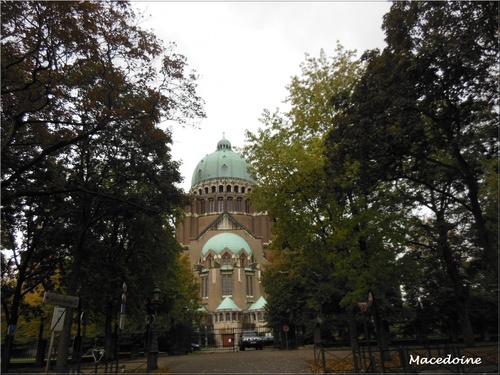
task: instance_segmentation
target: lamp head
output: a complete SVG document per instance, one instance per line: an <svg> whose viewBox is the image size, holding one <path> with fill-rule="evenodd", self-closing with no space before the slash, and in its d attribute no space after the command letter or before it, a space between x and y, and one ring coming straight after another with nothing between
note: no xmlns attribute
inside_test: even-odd
<svg viewBox="0 0 500 375"><path fill-rule="evenodd" d="M155 287L155 288L152 293L153 293L153 300L156 302L158 302L161 294L161 289L160 291L159 287Z"/></svg>

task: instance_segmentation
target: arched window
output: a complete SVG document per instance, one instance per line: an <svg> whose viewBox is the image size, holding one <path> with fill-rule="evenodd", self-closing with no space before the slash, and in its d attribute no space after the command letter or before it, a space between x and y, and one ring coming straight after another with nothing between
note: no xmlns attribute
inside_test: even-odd
<svg viewBox="0 0 500 375"><path fill-rule="evenodd" d="M247 258L245 254L242 254L240 258L240 264L242 268L243 266L243 268L247 266Z"/></svg>
<svg viewBox="0 0 500 375"><path fill-rule="evenodd" d="M241 187L241 193L243 193L244 195L245 191L245 187Z"/></svg>
<svg viewBox="0 0 500 375"><path fill-rule="evenodd" d="M249 296L253 296L253 276L246 276L246 295Z"/></svg>
<svg viewBox="0 0 500 375"><path fill-rule="evenodd" d="M233 199L231 198L227 198L226 205L227 203L227 212L232 212L233 210Z"/></svg>
<svg viewBox="0 0 500 375"><path fill-rule="evenodd" d="M234 192L237 193L239 192L239 186L234 186Z"/></svg>
<svg viewBox="0 0 500 375"><path fill-rule="evenodd" d="M230 321L231 319L230 313L228 312L227 312L225 317L226 321Z"/></svg>
<svg viewBox="0 0 500 375"><path fill-rule="evenodd" d="M233 288L232 281L232 275L223 275L222 278L222 294L223 296L227 296L232 295L232 286Z"/></svg>
<svg viewBox="0 0 500 375"><path fill-rule="evenodd" d="M215 204L213 199L210 199L209 202L209 213L213 213L215 210Z"/></svg>
<svg viewBox="0 0 500 375"><path fill-rule="evenodd" d="M208 194L209 190L209 189L210 188L206 187L203 189L205 190L205 194Z"/></svg>
<svg viewBox="0 0 500 375"><path fill-rule="evenodd" d="M224 192L224 186L223 185L219 185L219 192L222 193Z"/></svg>
<svg viewBox="0 0 500 375"><path fill-rule="evenodd" d="M227 253L225 253L222 257L222 265L231 265L231 256Z"/></svg>
<svg viewBox="0 0 500 375"><path fill-rule="evenodd" d="M203 277L201 280L201 290L202 298L208 298L208 277Z"/></svg>
<svg viewBox="0 0 500 375"><path fill-rule="evenodd" d="M227 185L226 188L226 192L231 192L231 185Z"/></svg>

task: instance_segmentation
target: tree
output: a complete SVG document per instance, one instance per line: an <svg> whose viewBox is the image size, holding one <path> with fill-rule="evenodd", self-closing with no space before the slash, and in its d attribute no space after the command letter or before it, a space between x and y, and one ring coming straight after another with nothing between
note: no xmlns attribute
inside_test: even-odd
<svg viewBox="0 0 500 375"><path fill-rule="evenodd" d="M246 133L251 145L247 147L248 158L252 163L252 171L259 184L254 187L251 198L257 209L266 209L274 220L273 233L275 238L271 246L276 255L270 256L271 264L263 280L269 288L268 314L271 321L293 311L296 319L301 315L305 322L315 315L319 318L338 314L342 308L350 321L352 346L357 347L354 317L355 302L366 299L369 289L376 293L379 309L391 310L387 295L396 288L396 279L388 269L394 270L394 261L398 248L389 242L390 225L389 216L395 212L377 212L383 194L374 192L374 187L353 187L352 181L363 182L360 170L344 161L340 161L332 174L328 164L329 156L324 143L335 119L343 109L332 104L348 101L364 68L361 63L353 60L354 52L338 47L336 56L329 60L322 51L318 59L306 56L306 62L302 64L302 77L293 77L289 88L290 95L286 101L292 105L290 111L284 114L265 112L262 121L267 127L256 134ZM382 331L383 318L377 319L377 327ZM293 298L286 303L286 296L293 291ZM380 274L386 275L388 279L377 279Z"/></svg>
<svg viewBox="0 0 500 375"><path fill-rule="evenodd" d="M40 273L52 258L61 260L58 269L65 281L63 293L76 294L86 282L83 271L92 251L89 247L103 239L115 245L108 253L126 248L129 253L141 246L146 248L159 238L172 236L170 230L182 204L182 194L174 184L180 181L177 162L171 160L169 146L171 135L156 126L163 120L172 120L183 124L203 116L202 101L196 94L196 75L186 72L186 58L173 52L174 44L166 50L154 35L137 26L138 20L128 2L9 2L2 5L2 125L2 223L10 234L2 236L2 246L13 253L9 264L17 266L12 275L15 279L8 324L17 325L18 305L28 289L48 278L49 274ZM69 337L71 314L67 314L67 321L60 341L58 369L65 372L65 351ZM144 225L152 222L158 235L145 236L131 230L134 219ZM173 251L163 246L153 245L161 252ZM6 336L7 349L12 345L12 337ZM42 222L46 227L43 232L38 230ZM2 366L8 366L8 361L2 360ZM125 217L130 220L120 227Z"/></svg>
<svg viewBox="0 0 500 375"><path fill-rule="evenodd" d="M446 160L426 158L431 167L439 163L443 170L456 175L456 192L451 196L473 216L477 233L476 241L484 250L485 258L497 275L498 261L496 231L491 228L493 217L484 216L489 206L497 202L484 200L485 193L479 186L491 187L481 183L491 172L490 164L495 163L498 150L497 140L498 100L498 2L473 3L444 2L439 4L411 3L396 4L387 16L384 25L389 45L387 50L394 53L401 62L413 61L412 74L407 75L409 85L413 84L418 88L407 93L406 98L414 102L412 112L426 120L429 131L420 135L419 146L435 146L429 151L442 150L450 157ZM401 38L401 24L410 31L405 38ZM417 160L422 164L426 154L422 154ZM402 72L398 68L395 79Z"/></svg>
<svg viewBox="0 0 500 375"><path fill-rule="evenodd" d="M467 277L479 271L491 280L497 278L496 230L497 216L492 210L498 202L492 191L497 184L491 182L497 179L497 143L498 95L496 83L498 76L498 3L470 3L442 2L438 3L398 2L392 6L384 21L388 45L383 52L371 51L364 54L363 59L368 62L365 73L350 100L339 104L344 110L330 136L328 149L338 150L341 138L346 157L356 162L368 181L378 180L396 185L408 208L428 207L434 216L432 223L434 255L441 259L452 287L465 341L469 345L474 344L468 313ZM464 236L449 236L459 230ZM477 253L476 248L481 248L484 254ZM454 242L459 238L462 242L458 245Z"/></svg>

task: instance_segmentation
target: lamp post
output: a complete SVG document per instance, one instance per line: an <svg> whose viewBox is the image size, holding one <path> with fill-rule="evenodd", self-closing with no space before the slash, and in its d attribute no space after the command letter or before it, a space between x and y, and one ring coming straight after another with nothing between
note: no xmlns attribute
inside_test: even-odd
<svg viewBox="0 0 500 375"><path fill-rule="evenodd" d="M152 293L153 295L154 314L150 314L148 317L148 342L149 340L148 347L147 370L148 375L152 371L158 369L158 355L159 351L158 346L158 342L155 327L154 328L155 317L157 313L158 302L161 294L159 287L155 287Z"/></svg>
<svg viewBox="0 0 500 375"><path fill-rule="evenodd" d="M357 304L361 311L363 315L363 319L365 334L366 343L367 345L370 362L369 366L370 372L374 373L376 370L375 362L373 357L372 355L370 343L369 338L369 333L366 318L366 313L368 308L372 305L373 301L373 297L371 292L369 292L368 295L368 301L358 302Z"/></svg>

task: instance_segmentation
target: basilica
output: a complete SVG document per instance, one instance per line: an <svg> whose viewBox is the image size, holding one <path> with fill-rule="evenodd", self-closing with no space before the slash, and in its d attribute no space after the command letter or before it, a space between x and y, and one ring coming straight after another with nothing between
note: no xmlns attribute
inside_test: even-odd
<svg viewBox="0 0 500 375"><path fill-rule="evenodd" d="M206 322L215 329L256 329L265 326L264 310L266 303L265 294L261 282L262 275L266 265L268 248L271 236L271 223L266 212L256 212L249 201L249 195L255 182L248 171L248 162L238 153L233 150L230 141L222 138L217 144L215 151L202 158L193 172L190 191L191 202L185 209L185 219L178 227L176 233L177 239L190 259L195 277L199 280L202 309L206 314Z"/></svg>

